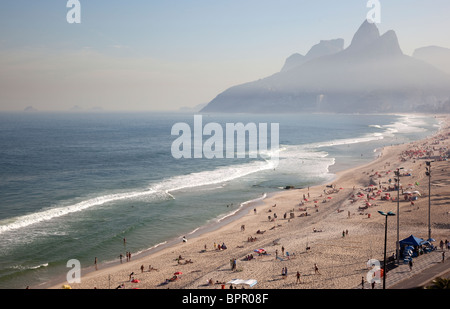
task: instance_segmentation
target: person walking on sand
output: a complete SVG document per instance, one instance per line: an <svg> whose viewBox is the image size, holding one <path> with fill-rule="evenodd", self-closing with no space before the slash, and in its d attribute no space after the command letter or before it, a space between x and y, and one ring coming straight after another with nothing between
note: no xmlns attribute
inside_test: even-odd
<svg viewBox="0 0 450 309"><path fill-rule="evenodd" d="M319 274L320 276L320 273L318 267L316 263L314 263L314 266L315 274Z"/></svg>
<svg viewBox="0 0 450 309"><path fill-rule="evenodd" d="M412 259L410 259L408 264L409 264L410 271L412 271L413 265Z"/></svg>
<svg viewBox="0 0 450 309"><path fill-rule="evenodd" d="M97 263L97 257L96 256L94 262L95 266L95 269L98 270Z"/></svg>
<svg viewBox="0 0 450 309"><path fill-rule="evenodd" d="M299 284L300 282L300 273L301 272L297 271L296 276L296 283Z"/></svg>
<svg viewBox="0 0 450 309"><path fill-rule="evenodd" d="M445 261L445 251L443 251L442 254L442 263L446 262Z"/></svg>
<svg viewBox="0 0 450 309"><path fill-rule="evenodd" d="M364 289L364 286L365 282L364 277L362 277L361 282L361 288Z"/></svg>

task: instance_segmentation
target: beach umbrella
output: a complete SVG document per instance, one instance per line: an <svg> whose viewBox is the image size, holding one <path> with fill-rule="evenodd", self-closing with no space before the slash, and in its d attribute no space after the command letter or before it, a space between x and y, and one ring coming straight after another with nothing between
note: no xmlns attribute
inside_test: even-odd
<svg viewBox="0 0 450 309"><path fill-rule="evenodd" d="M183 273L179 271L177 272L175 272L174 275L181 275Z"/></svg>

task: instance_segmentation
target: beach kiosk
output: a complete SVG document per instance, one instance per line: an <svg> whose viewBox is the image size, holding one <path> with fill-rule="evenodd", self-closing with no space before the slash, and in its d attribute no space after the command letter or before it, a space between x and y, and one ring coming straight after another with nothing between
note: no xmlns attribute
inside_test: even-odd
<svg viewBox="0 0 450 309"><path fill-rule="evenodd" d="M419 255L419 249L422 245L426 243L426 241L421 238L415 237L414 235L410 235L410 236L400 241L400 250L401 254L404 258L404 262L408 262L412 257L415 257Z"/></svg>

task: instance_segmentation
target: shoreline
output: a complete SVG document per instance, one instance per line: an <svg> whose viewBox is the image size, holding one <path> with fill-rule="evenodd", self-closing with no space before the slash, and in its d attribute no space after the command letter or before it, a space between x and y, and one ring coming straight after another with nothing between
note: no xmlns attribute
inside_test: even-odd
<svg viewBox="0 0 450 309"><path fill-rule="evenodd" d="M331 200L317 208L322 214L322 208L325 208L325 215L312 222L317 225L335 213L343 204L347 205L348 198L355 191L349 186L361 186L361 180L365 178L368 184L369 179L365 177L352 177L351 174L356 174L365 169L378 165L384 161L394 159L399 152L411 144L419 144L442 134L448 127L442 124L439 131L428 138L410 143L387 146L380 150L380 155L367 163L333 173L333 178L325 183L319 184L307 189L303 188L269 192L264 199L259 198L241 203L241 205L248 203L230 215L225 214L223 219L198 228L191 232L187 243L182 243L180 236L168 241L145 250L129 262L109 262L99 265L99 270L95 271L94 266L82 269L82 284L71 284L71 288L112 288L121 282L126 284L126 288L137 286L145 288L199 288L199 277L186 280L187 275L183 275L181 279L168 285L160 285L164 278L170 276L171 272L166 272L165 276L148 280L140 279L142 284L127 283L128 275L133 268L136 275L148 276L151 271L139 272L139 266L143 264L146 270L148 264L155 265L160 269L168 264L170 268L183 268L177 265L173 266L173 259L180 255L192 256L194 261L193 265L197 265L202 256L208 254L212 251L213 255L235 251L239 259L252 251L235 239L232 246L228 246L231 250L216 251L211 249L212 239L219 239L232 234L237 234L245 239L238 227L240 225L251 226L254 231L256 227L269 226L260 217L261 212L272 210L273 202L282 201L283 211L294 210L295 217L290 220L277 219L280 225L273 223L274 229L283 228L298 220L298 212L295 208L300 208L297 202L301 200L301 194L311 193L318 197L324 187L329 184L340 183L344 188L331 197L338 201ZM293 231L288 231L267 238L265 242L258 242L255 246L269 246L279 238L283 239ZM36 288L60 288L64 282L59 279L55 279ZM113 286L105 285L105 277L110 278L111 274L115 277ZM285 243L296 247L301 241L297 239L289 239ZM299 225L295 230L304 230L312 224L307 222ZM227 263L227 259L223 259L217 266L221 269ZM255 220L256 213L252 214L252 208L257 209L259 221ZM214 267L205 274L201 278L207 278L208 274L214 273ZM204 270L191 270L191 274L197 275ZM310 242L307 235L307 245L316 244L312 237ZM208 248L203 252L201 243L207 243ZM268 288L277 288L278 281L275 285L267 284ZM315 209L311 203L306 203L309 209ZM440 116L446 121L448 126L448 116ZM167 256L171 256L172 261L167 262ZM194 248L198 252L196 254L192 253ZM313 236L324 235L320 232ZM234 255L227 255L228 260ZM273 249L269 251L274 255ZM234 248L234 244L240 244ZM205 286L206 289L212 286ZM212 288L219 288L217 285ZM236 248L244 250L234 250ZM306 254L302 252L296 254Z"/></svg>

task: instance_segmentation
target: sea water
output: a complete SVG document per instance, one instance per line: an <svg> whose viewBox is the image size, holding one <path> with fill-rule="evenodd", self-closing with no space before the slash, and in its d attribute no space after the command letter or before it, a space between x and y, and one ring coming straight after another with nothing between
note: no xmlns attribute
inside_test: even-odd
<svg viewBox="0 0 450 309"><path fill-rule="evenodd" d="M433 134L439 127L438 120L432 116L315 114L275 115L211 114L203 115L203 123L279 123L279 165L275 169L263 158L205 159L175 159L171 153L171 146L176 137L171 135L171 127L178 122L193 123L194 115L176 113L0 113L0 288L19 288L44 286L49 281L68 272L67 261L77 258L83 267L92 267L95 256L101 265L118 262L120 253L131 252L133 256L186 235L190 236L204 226L216 226L253 201L261 200L269 193L280 191L286 186L305 187L324 183L332 180L336 171L366 163L377 157L384 146L410 142Z"/></svg>

